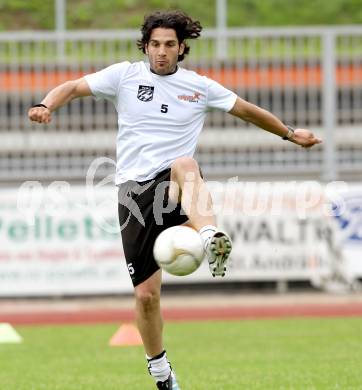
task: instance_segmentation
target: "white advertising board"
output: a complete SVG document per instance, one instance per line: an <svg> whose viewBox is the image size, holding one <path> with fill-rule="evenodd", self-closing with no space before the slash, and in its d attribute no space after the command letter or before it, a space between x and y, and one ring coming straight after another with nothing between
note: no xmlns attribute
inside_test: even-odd
<svg viewBox="0 0 362 390"><path fill-rule="evenodd" d="M0 191L0 296L70 295L127 292L132 289L124 258L117 220L117 193L114 187L98 188L90 202L84 187L72 187L63 193L41 190L21 195L16 190ZM27 202L32 202L29 209Z"/></svg>
<svg viewBox="0 0 362 390"><path fill-rule="evenodd" d="M340 202L335 202L335 219L339 228L342 253L343 258L346 263L345 269L349 276L353 278L362 278L362 185L349 185L347 189L339 192L340 198Z"/></svg>
<svg viewBox="0 0 362 390"><path fill-rule="evenodd" d="M86 295L131 292L132 288L124 257L118 224L117 205L117 188L112 185L89 189L84 186L70 186L62 183L46 187L35 187L28 191L16 189L0 191L0 296ZM353 198L350 214L346 214L349 224L342 218L333 218L326 216L329 203L321 186L292 183L209 183L220 226L232 236L234 246L227 276L222 279L212 279L206 262L192 275L185 277L175 277L165 274L164 283L182 283L203 282L215 280L221 282L255 280L306 280L329 273L334 259L331 254L333 247L339 243L336 227L341 226L345 235L345 256L352 256L349 264L353 272L361 272L361 263L358 259L361 252L361 195Z"/></svg>
<svg viewBox="0 0 362 390"><path fill-rule="evenodd" d="M217 212L219 226L229 233L233 242L233 249L226 277L217 281L229 281L310 280L322 277L329 274L333 260L331 253L331 248L338 241L336 237L337 231L333 219L325 216L329 209L328 201L321 186L311 182L305 183L290 182L284 183L231 182L225 183L207 183L213 196L214 208ZM212 279L206 263L193 274L188 276L188 280L201 281L208 281ZM183 281L176 277L168 276L164 279L175 283Z"/></svg>

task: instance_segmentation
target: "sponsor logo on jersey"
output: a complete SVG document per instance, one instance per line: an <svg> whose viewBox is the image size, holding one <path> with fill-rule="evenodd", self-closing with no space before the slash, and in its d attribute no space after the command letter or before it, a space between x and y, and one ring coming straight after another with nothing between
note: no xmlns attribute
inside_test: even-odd
<svg viewBox="0 0 362 390"><path fill-rule="evenodd" d="M198 92L196 92L192 95L179 95L178 98L180 100L185 101L198 103L199 99L201 98L202 94Z"/></svg>
<svg viewBox="0 0 362 390"><path fill-rule="evenodd" d="M148 102L152 100L153 99L154 87L152 86L139 85L139 87L137 97L140 100L144 102Z"/></svg>

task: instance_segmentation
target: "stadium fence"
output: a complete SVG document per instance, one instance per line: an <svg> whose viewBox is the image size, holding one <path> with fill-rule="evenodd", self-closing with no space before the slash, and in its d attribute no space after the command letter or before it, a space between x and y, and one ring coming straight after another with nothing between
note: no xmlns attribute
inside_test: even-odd
<svg viewBox="0 0 362 390"><path fill-rule="evenodd" d="M234 175L258 178L287 178L306 177L325 181L339 179L352 180L358 178L362 161L362 26L255 29L248 28L220 30L214 29L205 30L201 39L191 43L191 53L183 65L215 79L244 98L273 112L288 124L312 129L324 139L324 146L306 151L224 113L215 111L209 113L199 144L197 157L205 173L212 178ZM42 32L37 31L0 33L0 137L0 180L4 182L20 182L26 179L50 180L63 179L82 181L91 162L99 155L114 158L117 121L113 106L107 102L96 102L91 98L79 99L62 108L54 116L52 125L42 126L31 123L27 117L27 108L41 100L46 92L59 83L100 69L113 63L125 60L136 61L144 58L134 42L140 37L137 30L110 31ZM108 165L97 171L100 177L113 172L114 166Z"/></svg>

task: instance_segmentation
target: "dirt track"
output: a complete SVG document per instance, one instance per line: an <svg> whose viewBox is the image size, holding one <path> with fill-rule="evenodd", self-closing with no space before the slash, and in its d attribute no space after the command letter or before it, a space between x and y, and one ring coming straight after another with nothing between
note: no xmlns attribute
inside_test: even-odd
<svg viewBox="0 0 362 390"><path fill-rule="evenodd" d="M228 295L218 294L168 295L163 298L163 311L165 319L171 321L196 320L224 320L262 318L301 317L362 316L362 294L344 295L329 295L321 293L288 294L282 295L276 294L266 295L232 294ZM126 322L134 320L133 297L118 297L116 298L45 300L0 300L0 322L8 322L15 325L24 324L66 324L89 323Z"/></svg>

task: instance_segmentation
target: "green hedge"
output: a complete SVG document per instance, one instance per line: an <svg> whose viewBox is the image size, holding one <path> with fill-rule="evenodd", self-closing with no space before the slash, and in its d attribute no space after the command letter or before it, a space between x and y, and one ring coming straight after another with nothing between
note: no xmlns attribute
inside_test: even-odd
<svg viewBox="0 0 362 390"><path fill-rule="evenodd" d="M362 11L361 0L228 0L228 26L279 26L302 25L351 24L357 24L362 23ZM82 29L95 28L99 29L138 28L142 22L144 14L156 9L181 8L187 12L195 18L200 19L204 27L215 25L215 0L150 0L146 2L142 0L67 0L67 29ZM0 0L0 30L39 29L54 29L54 0Z"/></svg>

